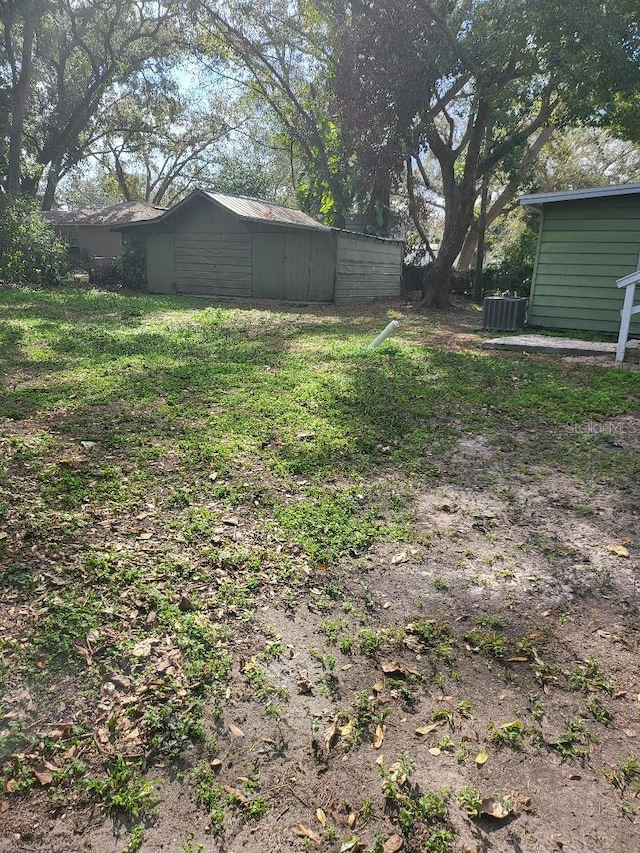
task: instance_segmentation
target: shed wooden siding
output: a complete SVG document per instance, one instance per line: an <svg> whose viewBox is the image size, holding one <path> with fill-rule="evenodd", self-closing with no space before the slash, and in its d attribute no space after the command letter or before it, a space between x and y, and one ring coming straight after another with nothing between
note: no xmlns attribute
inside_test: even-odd
<svg viewBox="0 0 640 853"><path fill-rule="evenodd" d="M616 287L615 280L635 271L640 251L640 195L624 195L615 197L546 203L543 208L528 318L529 324L561 329L589 330L618 333L624 292ZM632 320L631 333L640 334L640 316Z"/></svg>
<svg viewBox="0 0 640 853"><path fill-rule="evenodd" d="M368 299L398 296L401 291L402 257L402 244L394 241L377 240L366 236L341 232L336 234L336 276L335 303L361 302Z"/></svg>
<svg viewBox="0 0 640 853"><path fill-rule="evenodd" d="M175 280L176 292L200 295L246 297L251 296L252 257L251 252L251 235L246 225L219 209L203 201L198 201L177 215L174 220L175 226L174 242L175 250Z"/></svg>
<svg viewBox="0 0 640 853"><path fill-rule="evenodd" d="M258 298L283 299L293 301L331 302L334 298L335 264L333 249L333 237L332 233L290 229L274 226L268 227L252 224L252 296Z"/></svg>
<svg viewBox="0 0 640 853"><path fill-rule="evenodd" d="M159 293L175 293L175 266L174 233L168 229L147 233L146 238L147 288L150 292Z"/></svg>

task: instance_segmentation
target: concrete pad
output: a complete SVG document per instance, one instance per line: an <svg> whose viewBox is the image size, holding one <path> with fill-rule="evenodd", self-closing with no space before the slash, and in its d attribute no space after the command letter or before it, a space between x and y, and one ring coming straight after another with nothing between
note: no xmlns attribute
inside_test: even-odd
<svg viewBox="0 0 640 853"><path fill-rule="evenodd" d="M539 335L513 335L487 340L482 343L482 348L486 349L548 354L567 356L605 356L610 355L614 361L617 346L615 342L598 342ZM627 356L637 354L640 349L640 340L629 340L627 344Z"/></svg>

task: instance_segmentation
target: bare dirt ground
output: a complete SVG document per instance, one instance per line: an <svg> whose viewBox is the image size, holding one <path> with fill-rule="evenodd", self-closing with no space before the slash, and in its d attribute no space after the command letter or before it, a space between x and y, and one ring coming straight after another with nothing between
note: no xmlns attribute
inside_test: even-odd
<svg viewBox="0 0 640 853"><path fill-rule="evenodd" d="M176 763L155 759L145 774L158 787L156 815L145 818L141 847L131 846L132 820L121 823L81 798L52 804L46 785L32 787L23 797L0 795L0 852L122 853L139 849L153 853L325 850L340 851L452 850L482 853L630 853L640 849L640 669L638 664L640 585L639 483L622 480L616 487L531 462L544 435L525 429L513 435L465 434L445 464L437 485L424 490L407 474L386 473L377 484L389 495L413 489L413 542L382 541L332 567L318 565L303 583L304 594L284 600L279 589L259 589L252 622L225 615L234 632L228 646L233 662L220 717L205 711L207 736L218 744L213 758L199 745L187 746ZM440 318L422 344L450 349L479 351L478 314L461 311ZM229 795L223 829L217 833L197 787L185 780L203 760ZM596 425L581 424L575 434L596 428L609 442L634 453L640 452L640 414L627 414ZM269 644L280 644L283 652L259 658L270 683L287 692L280 711L270 716L247 674ZM402 806L410 810L426 792L437 792L449 803L446 819L416 819L416 832L401 832ZM251 546L261 530L252 527L249 507L240 508L241 524L227 525L219 536ZM5 695L3 727L36 704L23 687ZM255 822L246 820L243 800L254 796L246 781L256 777L267 807ZM106 680L101 687L106 718L118 704L120 687ZM21 619L19 601L4 602L4 623ZM35 732L57 727L60 719L32 719ZM97 737L92 748L107 752L115 747ZM160 665L164 652L157 647L150 655Z"/></svg>

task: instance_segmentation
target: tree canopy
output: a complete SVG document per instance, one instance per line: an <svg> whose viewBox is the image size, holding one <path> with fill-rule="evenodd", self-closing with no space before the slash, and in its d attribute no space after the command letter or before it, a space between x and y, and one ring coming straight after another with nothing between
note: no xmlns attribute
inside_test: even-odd
<svg viewBox="0 0 640 853"><path fill-rule="evenodd" d="M441 196L444 212L443 234L437 252L429 247L433 259L425 279L426 303L438 306L446 300L449 274L473 222L475 205L482 179L498 170L514 172L543 133L574 120L595 118L598 108L606 104L614 87L629 90L640 83L639 42L637 4L625 0L604 4L597 2L520 2L516 0L485 0L481 2L438 0L380 0L374 3L352 2L348 8L349 26L344 28L337 88L344 132L349 134L361 164L398 174L404 165L411 211L420 231L419 207L416 202L416 182L421 181L421 192Z"/></svg>
<svg viewBox="0 0 640 853"><path fill-rule="evenodd" d="M640 87L640 29L636 0L365 0L269 0L262 4L231 0L7 0L0 7L0 167L4 191L38 196L44 208L54 205L64 178L82 188L82 175L100 174L100 197L141 198L158 204L172 202L198 183L215 187L216 181L279 198L293 192L302 208L342 227L353 212L363 214L368 230L387 234L393 222L394 194L403 198L429 264L425 280L425 304L443 304L453 263L467 263L473 254L478 228L478 198L484 198L483 221L491 222L507 209L547 144L574 124L606 124L620 137L638 140L638 94Z"/></svg>

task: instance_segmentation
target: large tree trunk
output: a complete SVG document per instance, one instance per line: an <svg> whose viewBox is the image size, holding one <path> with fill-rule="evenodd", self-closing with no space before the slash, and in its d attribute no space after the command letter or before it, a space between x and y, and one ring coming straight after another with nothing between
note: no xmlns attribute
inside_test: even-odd
<svg viewBox="0 0 640 853"><path fill-rule="evenodd" d="M451 275L455 261L460 251L466 229L464 224L450 229L450 233L444 238L436 258L427 268L423 280L423 296L420 304L424 307L438 309L445 309L450 306L449 297L449 288Z"/></svg>
<svg viewBox="0 0 640 853"><path fill-rule="evenodd" d="M22 144L24 132L24 122L26 114L31 78L35 24L35 11L31 3L25 4L21 58L19 75L15 77L11 99L11 125L9 145L7 190L12 195L18 195L21 189L20 182L21 176ZM17 74L17 69L12 68L13 75Z"/></svg>

